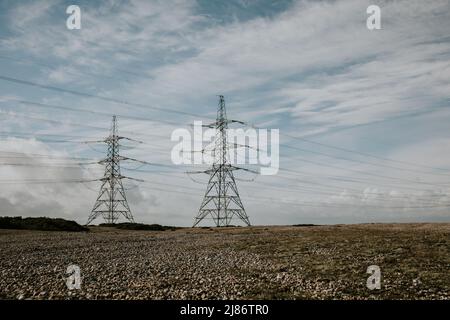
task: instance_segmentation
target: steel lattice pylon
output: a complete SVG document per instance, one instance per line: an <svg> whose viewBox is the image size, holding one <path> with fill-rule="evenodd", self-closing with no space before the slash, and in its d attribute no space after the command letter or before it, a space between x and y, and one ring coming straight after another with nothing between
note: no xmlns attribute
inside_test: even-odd
<svg viewBox="0 0 450 320"><path fill-rule="evenodd" d="M197 226L203 219L210 215L217 226L229 226L233 217L238 217L248 226L250 226L250 222L240 198L233 172L242 168L231 165L228 156L227 131L229 121L227 119L224 96L220 95L216 122L207 126L216 129L215 146L213 153L214 161L212 167L204 172L210 175L204 198L194 222L193 227Z"/></svg>
<svg viewBox="0 0 450 320"><path fill-rule="evenodd" d="M99 180L103 182L102 183L99 194L86 224L87 226L100 215L105 219L106 223L115 223L122 214L129 222L134 222L132 214L126 198L125 191L123 186L122 179L129 178L121 175L120 166L120 161L129 159L130 158L121 157L119 153L120 144L119 140L124 138L117 135L117 120L115 115L113 117L110 135L103 141L108 145L107 158L99 162L105 165L105 170L104 177Z"/></svg>

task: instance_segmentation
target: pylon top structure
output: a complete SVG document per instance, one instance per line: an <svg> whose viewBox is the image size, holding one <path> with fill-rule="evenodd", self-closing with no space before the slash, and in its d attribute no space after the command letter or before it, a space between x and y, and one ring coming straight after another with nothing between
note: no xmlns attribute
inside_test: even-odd
<svg viewBox="0 0 450 320"><path fill-rule="evenodd" d="M120 162L126 160L139 161L137 160L120 156L120 140L125 139L135 141L118 135L117 121L117 117L113 116L110 134L107 138L101 141L91 141L86 143L97 142L102 142L107 144L107 157L98 163L105 165L105 170L103 178L99 179L102 182L99 194L86 224L88 225L99 216L102 216L107 223L113 224L122 216L130 222L134 221L126 196L122 181L124 179L139 180L121 175Z"/></svg>
<svg viewBox="0 0 450 320"><path fill-rule="evenodd" d="M234 217L241 219L247 226L251 225L240 197L234 176L233 171L243 169L235 166L231 165L228 153L227 134L228 124L231 122L239 122L234 120L228 120L227 117L224 97L220 94L216 121L206 127L216 128L216 135L212 152L214 160L211 168L203 172L209 175L209 179L204 197L198 213L194 220L194 227L198 225L201 221L209 216L212 218L216 226L229 226Z"/></svg>

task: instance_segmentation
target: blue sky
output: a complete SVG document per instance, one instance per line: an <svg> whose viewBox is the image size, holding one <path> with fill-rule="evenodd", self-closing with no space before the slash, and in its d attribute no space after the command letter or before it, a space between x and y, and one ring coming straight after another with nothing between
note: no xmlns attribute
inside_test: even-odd
<svg viewBox="0 0 450 320"><path fill-rule="evenodd" d="M105 135L110 124L110 116L46 108L17 101L25 101L151 119L155 121L139 121L118 117L122 134L146 142L123 152L150 162L170 163L171 133L176 128L188 127L195 120L205 120L215 116L218 94L225 95L229 117L280 130L282 144L295 148L281 146L281 167L303 172L294 175L281 171L277 176L257 177L255 182L238 182L243 202L253 224L346 223L397 221L450 221L450 139L449 135L450 63L450 1L434 1L424 5L422 1L124 1L4 1L0 2L0 76L130 102L125 104L36 87L0 79L0 153L3 164L12 151L26 153L29 158L19 160L29 164L33 153L61 157L101 158L104 148L80 143L49 143L49 139L96 140ZM53 216L85 222L96 197L97 183L59 185L18 183L30 179L86 179L103 175L99 166L64 169L4 165L0 167L0 202L2 215ZM189 168L157 173L155 168L143 168L154 173L124 172L153 182L129 190L128 195L133 213L138 221L189 226L200 204L205 185L196 183L180 172ZM65 9L72 4L81 6L82 30L67 30ZM382 30L369 31L366 27L366 7L371 4L380 5ZM205 116L200 118L160 111L153 107L171 109ZM169 193L163 183L175 185L172 189L193 194ZM291 139L291 135L308 140ZM45 165L48 160L38 158Z"/></svg>

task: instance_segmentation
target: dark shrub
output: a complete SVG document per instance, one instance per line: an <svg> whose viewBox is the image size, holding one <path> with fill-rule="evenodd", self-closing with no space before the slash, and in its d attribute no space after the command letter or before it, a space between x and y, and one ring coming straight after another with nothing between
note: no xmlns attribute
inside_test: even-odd
<svg viewBox="0 0 450 320"><path fill-rule="evenodd" d="M110 224L106 224L106 223L98 225L101 227L113 227L118 229L131 230L139 230L158 231L175 230L179 228L175 227L169 226L164 226L157 224L152 224L148 225L148 224L135 223L131 223L125 222L127 223Z"/></svg>
<svg viewBox="0 0 450 320"><path fill-rule="evenodd" d="M32 230L55 231L74 231L72 232L88 231L89 229L85 227L80 225L74 221L71 221L59 218L55 218L39 217L35 218L30 217L28 218L24 218L20 217L0 217L0 229L17 229Z"/></svg>

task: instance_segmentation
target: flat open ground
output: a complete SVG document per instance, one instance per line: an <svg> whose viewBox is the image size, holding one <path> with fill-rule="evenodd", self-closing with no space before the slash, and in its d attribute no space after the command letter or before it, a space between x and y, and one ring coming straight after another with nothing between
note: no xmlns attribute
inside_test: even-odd
<svg viewBox="0 0 450 320"><path fill-rule="evenodd" d="M0 230L0 298L25 299L66 299L70 298L93 299L262 299L450 299L450 224L379 224L300 227L273 227L184 229L160 232L150 231L123 231L95 227L88 233L82 233ZM82 276L81 290L68 290L66 286L66 267L71 264L80 265ZM366 288L366 268L371 265L379 265L382 273L382 289L371 291Z"/></svg>

